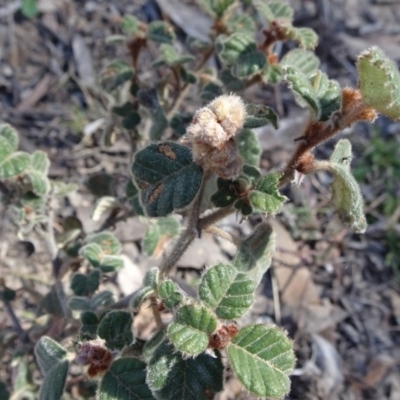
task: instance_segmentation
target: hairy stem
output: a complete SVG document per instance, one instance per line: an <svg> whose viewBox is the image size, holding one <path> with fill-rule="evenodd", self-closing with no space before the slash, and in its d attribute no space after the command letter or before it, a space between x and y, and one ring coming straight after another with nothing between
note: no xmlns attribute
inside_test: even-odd
<svg viewBox="0 0 400 400"><path fill-rule="evenodd" d="M182 255L187 249L196 236L199 217L200 213L201 203L203 198L204 190L205 185L211 174L205 173L203 179L200 189L192 205L188 211L189 217L187 227L178 239L173 248L171 252L164 260L159 267L161 272L161 276L166 276L171 270Z"/></svg>
<svg viewBox="0 0 400 400"><path fill-rule="evenodd" d="M223 219L235 211L235 209L232 205L227 207L218 209L210 214L200 219L199 222L197 226L199 230L204 230L220 220Z"/></svg>
<svg viewBox="0 0 400 400"><path fill-rule="evenodd" d="M173 102L168 112L166 113L167 119L170 119L176 112L185 98L190 89L191 85L190 83L186 83L181 90L178 95ZM213 54L214 54L214 48L211 48L204 56L202 61L200 63L195 70L196 73L199 73Z"/></svg>
<svg viewBox="0 0 400 400"><path fill-rule="evenodd" d="M24 330L21 325L18 318L14 312L14 311L9 301L4 301L5 307L13 323L15 329L18 335L21 342L25 342L28 338L25 331Z"/></svg>

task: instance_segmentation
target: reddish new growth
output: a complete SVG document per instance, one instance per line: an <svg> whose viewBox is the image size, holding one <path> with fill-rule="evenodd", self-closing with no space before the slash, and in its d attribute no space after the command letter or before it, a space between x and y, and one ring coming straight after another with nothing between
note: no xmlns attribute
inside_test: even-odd
<svg viewBox="0 0 400 400"><path fill-rule="evenodd" d="M239 175L241 171L243 162L236 145L234 137L243 126L246 116L246 111L244 103L239 96L233 95L223 95L218 97L206 106L198 110L187 130L187 133L192 143L193 160L205 170L212 172L223 178L230 179L236 179Z"/></svg>
<svg viewBox="0 0 400 400"><path fill-rule="evenodd" d="M224 325L214 334L210 335L209 340L209 348L215 349L219 350L224 348L235 338L239 331L237 326L233 324L229 325Z"/></svg>
<svg viewBox="0 0 400 400"><path fill-rule="evenodd" d="M89 376L93 378L97 376L102 375L108 370L113 360L113 356L111 352L106 348L104 346L103 342L99 340L95 340L93 341L89 341L81 344L76 358L77 362L83 365L89 365L87 372Z"/></svg>
<svg viewBox="0 0 400 400"><path fill-rule="evenodd" d="M295 140L300 142L297 148L291 159L288 163L280 180L280 185L283 185L289 181L294 179L296 171L306 175L315 171L318 167L311 152L315 147L336 135L340 131L358 121L366 121L373 122L377 116L377 112L371 107L364 104L361 94L358 89L344 88L342 91L342 100L341 109L333 113L328 121L319 121L311 120L307 126L303 135Z"/></svg>

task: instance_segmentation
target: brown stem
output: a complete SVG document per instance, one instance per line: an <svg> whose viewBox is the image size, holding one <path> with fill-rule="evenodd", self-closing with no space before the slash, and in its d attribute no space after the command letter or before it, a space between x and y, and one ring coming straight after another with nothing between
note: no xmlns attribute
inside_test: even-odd
<svg viewBox="0 0 400 400"><path fill-rule="evenodd" d="M187 227L178 239L173 248L171 252L163 261L160 266L160 272L161 276L166 276L171 270L182 255L187 249L196 236L197 232L197 227L200 213L201 203L203 198L205 183L209 179L210 175L209 173L204 173L203 180L199 191L192 205L188 211L189 217Z"/></svg>
<svg viewBox="0 0 400 400"><path fill-rule="evenodd" d="M226 217L236 210L233 206L229 206L227 207L218 209L210 214L200 219L198 224L197 226L199 230L203 230L208 228L210 226L222 219Z"/></svg>
<svg viewBox="0 0 400 400"><path fill-rule="evenodd" d="M191 84L190 83L186 83L181 90L178 95L173 102L170 109L166 115L168 120L169 119L176 113L176 112L179 108L183 100L185 99L188 92L191 86ZM214 54L214 49L213 47L207 51L205 54L202 61L200 63L195 70L196 73L199 73L213 54Z"/></svg>

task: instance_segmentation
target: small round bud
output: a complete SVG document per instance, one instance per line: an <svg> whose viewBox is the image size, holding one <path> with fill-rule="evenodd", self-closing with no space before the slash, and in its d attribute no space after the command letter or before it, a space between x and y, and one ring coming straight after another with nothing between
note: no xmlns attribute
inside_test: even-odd
<svg viewBox="0 0 400 400"><path fill-rule="evenodd" d="M92 341L85 342L80 345L76 359L78 363L84 365L88 365L88 369L87 372L90 377L95 377L104 374L109 368L113 360L113 356L111 352L104 346L104 342L100 340L94 340Z"/></svg>
<svg viewBox="0 0 400 400"><path fill-rule="evenodd" d="M246 116L246 111L244 103L238 95L223 95L218 97L206 106L200 109L196 112L192 122L187 129L188 135L192 141L197 142L205 143L211 146L219 148L227 141L233 137L243 126Z"/></svg>

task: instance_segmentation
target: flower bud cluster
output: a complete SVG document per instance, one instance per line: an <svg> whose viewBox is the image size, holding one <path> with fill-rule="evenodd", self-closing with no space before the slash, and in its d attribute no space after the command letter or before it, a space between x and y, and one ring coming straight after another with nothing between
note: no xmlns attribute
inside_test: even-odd
<svg viewBox="0 0 400 400"><path fill-rule="evenodd" d="M91 341L85 342L80 345L76 359L79 364L84 365L88 365L87 373L92 378L103 374L109 369L113 359L112 353L104 346L104 341L98 339Z"/></svg>
<svg viewBox="0 0 400 400"><path fill-rule="evenodd" d="M245 105L239 96L235 95L223 95L218 97L206 106L200 109L196 112L192 121L187 130L188 137L192 143L193 160L205 170L212 172L225 179L236 179L241 173L243 162L236 145L234 137L244 125L246 114Z"/></svg>

